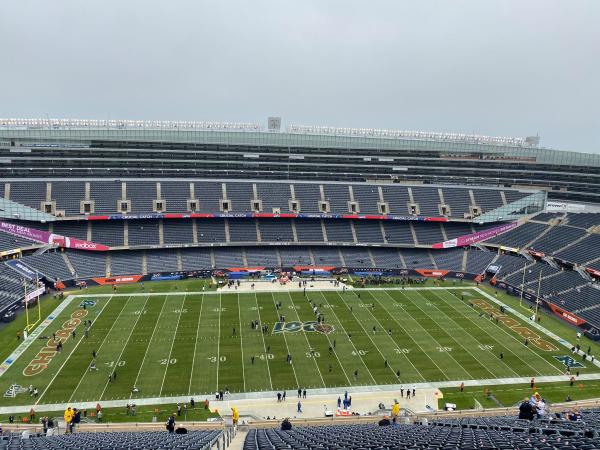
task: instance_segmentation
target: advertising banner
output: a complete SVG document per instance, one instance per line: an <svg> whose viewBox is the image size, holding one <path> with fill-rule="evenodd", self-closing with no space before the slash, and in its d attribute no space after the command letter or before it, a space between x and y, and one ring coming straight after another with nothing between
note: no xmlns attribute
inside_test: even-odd
<svg viewBox="0 0 600 450"><path fill-rule="evenodd" d="M0 221L0 231L16 236L28 239L45 244L54 244L63 247L81 250L96 251L104 251L109 250L109 247L104 245L51 233L44 231L21 225Z"/></svg>
<svg viewBox="0 0 600 450"><path fill-rule="evenodd" d="M93 215L87 216L86 220L96 221L117 220L137 220L160 219L202 219L225 218L257 218L310 219L340 219L363 220L383 220L406 221L450 222L447 217L438 217L390 215L348 214L297 213L256 213L252 212L238 213L232 212L230 213L163 213L135 214Z"/></svg>
<svg viewBox="0 0 600 450"><path fill-rule="evenodd" d="M127 275L123 276L107 277L102 277L92 278L92 280L98 284L103 285L107 285L122 284L138 282L142 279L143 275Z"/></svg>
<svg viewBox="0 0 600 450"><path fill-rule="evenodd" d="M586 323L586 321L567 311L551 303L546 302L546 305L559 317L566 321L576 325L580 326Z"/></svg>
<svg viewBox="0 0 600 450"><path fill-rule="evenodd" d="M45 292L45 287L43 286L31 292L27 293L27 294L24 298L25 303L26 302L31 301L31 300L44 294Z"/></svg>
<svg viewBox="0 0 600 450"><path fill-rule="evenodd" d="M456 238L439 243L434 244L431 248L437 249L441 249L459 247L471 245L471 244L486 240L499 234L515 228L518 226L518 222L511 222L503 225L467 235L460 236Z"/></svg>

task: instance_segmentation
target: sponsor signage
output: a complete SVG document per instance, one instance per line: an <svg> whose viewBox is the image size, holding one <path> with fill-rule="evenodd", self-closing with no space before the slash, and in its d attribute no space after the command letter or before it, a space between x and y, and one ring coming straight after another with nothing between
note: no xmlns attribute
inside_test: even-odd
<svg viewBox="0 0 600 450"><path fill-rule="evenodd" d="M123 215L119 214L111 215L99 215L87 216L86 220L100 221L111 220L137 220L160 219L187 219L191 218L198 219L225 218L283 218L306 219L341 219L364 220L386 220L409 221L449 222L448 217L431 217L392 215L331 214L309 213L201 213L171 213L165 214L155 213L153 214L133 214Z"/></svg>
<svg viewBox="0 0 600 450"><path fill-rule="evenodd" d="M518 222L512 222L486 230L466 235L460 236L456 238L439 243L434 244L431 248L438 249L451 248L471 245L471 244L486 240L499 234L515 228L518 226Z"/></svg>
<svg viewBox="0 0 600 450"><path fill-rule="evenodd" d="M51 233L44 231L21 225L0 221L0 231L16 236L17 236L45 244L53 244L61 247L92 251L104 251L109 250L109 247L104 245Z"/></svg>
<svg viewBox="0 0 600 450"><path fill-rule="evenodd" d="M42 286L33 291L29 293L24 297L24 301L27 302L32 300L36 298L45 293L45 287Z"/></svg>
<svg viewBox="0 0 600 450"><path fill-rule="evenodd" d="M92 280L98 284L103 285L110 285L119 284L134 283L140 281L143 277L143 275L128 275L126 276L106 277L102 277L92 278Z"/></svg>
<svg viewBox="0 0 600 450"><path fill-rule="evenodd" d="M8 256L21 253L21 249L19 248L15 249L14 249L2 251L0 253L0 257Z"/></svg>
<svg viewBox="0 0 600 450"><path fill-rule="evenodd" d="M445 270L439 270L419 269L415 269L416 272L420 275L424 277L435 278L439 278L443 277L447 275L449 271Z"/></svg>
<svg viewBox="0 0 600 450"><path fill-rule="evenodd" d="M546 302L547 306L559 317L566 321L576 325L582 325L586 323L586 321L567 311L551 303Z"/></svg>
<svg viewBox="0 0 600 450"><path fill-rule="evenodd" d="M546 204L546 211L551 212L583 212L587 208L583 205L568 203L552 201L548 201Z"/></svg>

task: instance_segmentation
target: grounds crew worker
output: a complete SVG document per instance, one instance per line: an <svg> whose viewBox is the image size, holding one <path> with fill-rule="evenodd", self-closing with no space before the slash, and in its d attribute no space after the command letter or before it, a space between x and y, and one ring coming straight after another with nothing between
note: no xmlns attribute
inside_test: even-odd
<svg viewBox="0 0 600 450"><path fill-rule="evenodd" d="M239 419L239 411L234 407L231 408L232 412L233 426L237 426Z"/></svg>

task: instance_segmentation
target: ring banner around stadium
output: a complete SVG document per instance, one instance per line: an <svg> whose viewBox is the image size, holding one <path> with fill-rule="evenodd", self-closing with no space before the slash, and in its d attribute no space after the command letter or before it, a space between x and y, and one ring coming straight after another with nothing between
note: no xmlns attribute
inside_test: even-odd
<svg viewBox="0 0 600 450"><path fill-rule="evenodd" d="M456 238L432 245L432 249L442 249L466 246L494 237L499 234L515 228L519 225L516 221L482 231L461 236Z"/></svg>
<svg viewBox="0 0 600 450"><path fill-rule="evenodd" d="M117 220L138 220L161 219L202 219L225 218L270 218L293 219L340 219L363 220L416 221L439 222L449 222L448 217L432 217L389 215L378 215L324 214L314 213L312 214L304 213L211 213L156 213L152 214L133 214L123 215L119 214L111 215L91 215L86 217L86 220L98 221Z"/></svg>
<svg viewBox="0 0 600 450"><path fill-rule="evenodd" d="M109 247L104 245L69 237L64 236L12 223L0 221L0 231L13 235L41 243L58 245L60 247L91 251L104 251L109 250Z"/></svg>

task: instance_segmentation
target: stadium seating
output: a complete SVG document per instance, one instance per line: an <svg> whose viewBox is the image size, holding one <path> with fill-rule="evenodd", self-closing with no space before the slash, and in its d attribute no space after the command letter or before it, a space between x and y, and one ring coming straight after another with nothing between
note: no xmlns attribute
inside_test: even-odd
<svg viewBox="0 0 600 450"><path fill-rule="evenodd" d="M410 215L409 204L416 204L421 216L441 216L442 200L450 209L448 216L461 219L470 212L470 206L479 206L484 213L504 205L501 192L509 203L531 194L512 190L501 190L485 188L438 187L419 185L410 186L392 185L382 185L380 194L378 185L354 184L261 181L257 182L242 181L150 180L90 180L89 198L86 194L86 182L81 180L67 181L50 179L46 181L11 181L9 200L37 209L42 209L42 202L56 201L56 211L64 211L64 215L70 217L82 215L81 201L93 201L93 214L119 214L123 212L134 214L144 214L156 212L154 201L161 199L164 203L161 211L171 213L189 213L188 200L198 200L196 212L213 213L221 211L221 200L229 200L229 211L239 213L254 211L253 200L262 201L262 211L271 213L275 210L289 213L293 185L294 199L299 202L299 213L322 213L318 203L323 200L329 202L329 212L336 214L347 214L351 211L348 203L353 200L358 206L356 212L363 214L380 214L379 204L382 199L387 203L391 214ZM129 200L129 211L121 211L120 200ZM472 192L476 205L469 199Z"/></svg>
<svg viewBox="0 0 600 450"><path fill-rule="evenodd" d="M55 450L68 448L74 450L110 450L133 449L169 449L192 450L208 450L221 435L222 431L192 431L185 434L180 434L164 432L114 432L82 433L48 436L31 435L27 438L22 438L20 434L11 434L4 436L0 436L0 450L26 449L37 450Z"/></svg>
<svg viewBox="0 0 600 450"><path fill-rule="evenodd" d="M301 449L392 449L404 449L408 450L425 449L451 450L456 449L549 449L596 449L598 440L593 437L584 437L581 427L561 428L559 423L556 429L551 427L552 422L539 422L531 423L513 419L500 420L501 425L493 425L493 419L463 419L463 421L435 421L430 425L402 425L388 426L366 425L343 425L294 427L290 430L264 429L249 430L244 443L244 450Z"/></svg>

